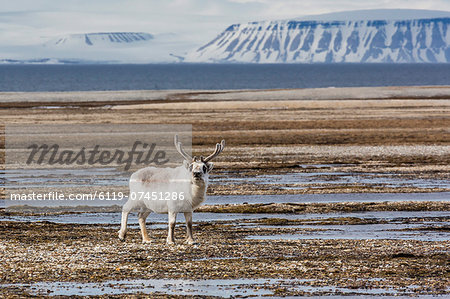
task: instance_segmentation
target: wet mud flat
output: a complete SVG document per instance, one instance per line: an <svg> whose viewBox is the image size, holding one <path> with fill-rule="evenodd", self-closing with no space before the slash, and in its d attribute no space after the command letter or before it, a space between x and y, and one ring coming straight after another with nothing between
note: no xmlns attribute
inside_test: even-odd
<svg viewBox="0 0 450 299"><path fill-rule="evenodd" d="M73 295L80 294L106 296L130 293L159 294L172 294L221 296L306 295L406 295L449 294L448 262L449 258L449 217L421 217L386 219L347 217L299 220L287 219L280 215L276 218L267 218L197 222L195 226L196 245L182 244L183 228L180 224L176 232L179 239L177 245L169 246L165 244L166 229L154 227L151 231L153 244L141 244L137 226L131 229L125 243L117 239L118 225L104 224L62 224L47 222L18 222L2 221L0 225L2 250L0 275L2 294L23 296L36 295ZM382 236L378 239L361 237L345 239L334 233L335 238L324 238L322 232L371 225L385 226L387 231L426 234L430 232L439 232L442 239L432 238L425 242L416 236L402 239L401 235ZM217 293L221 287L228 289L230 293Z"/></svg>
<svg viewBox="0 0 450 299"><path fill-rule="evenodd" d="M450 192L450 167L447 163L450 150L450 146L404 146L400 149L393 147L365 147L362 151L366 152L366 157L359 157L349 156L341 152L344 148L314 146L306 150L312 152L328 151L326 160L335 155L341 162L330 164L307 163L287 165L274 165L270 162L256 164L257 156L247 157L254 165L246 168L247 163L218 162L210 178L210 186L208 190L208 195L222 196L227 195L282 195L362 193L411 193ZM44 193L62 189L73 192L86 193L97 191L121 193L123 201L128 197L128 184L130 174L114 167L78 169L65 168L45 169L10 169L0 170L0 181L4 187L19 190L23 188L29 188ZM393 162L384 162L380 159L395 159L387 154L379 156L380 151L397 151L401 152L396 159L401 160L412 159L408 162L397 165ZM420 149L430 156L434 154L436 159L428 163L424 154L420 157L411 157L412 152ZM305 148L284 148L284 155L294 155L295 151L305 153ZM233 148L226 148L230 151L229 156L233 157ZM302 160L311 162L310 158L302 158ZM273 155L277 155L277 149L273 149Z"/></svg>
<svg viewBox="0 0 450 299"><path fill-rule="evenodd" d="M182 216L176 230L178 241L173 247L165 244L167 216L153 214L148 218L153 244L141 245L135 214L132 219L126 243L116 238L120 220L119 206L105 210L55 213L50 210L43 215L34 215L32 210L21 214L0 212L0 293L5 296L62 296L81 295L105 297L123 296L180 297L326 295L448 296L450 292L449 263L449 241L450 119L450 92L448 87L390 87L385 88L248 91L207 91L64 93L35 93L0 94L0 116L5 123L28 124L113 123L136 123L193 124L193 153L206 155L216 142L226 138L227 146L223 154L216 159L209 190L210 203L194 214L194 235L197 245L183 244L184 230ZM81 185L87 193L95 188L127 192L127 176L110 168L84 173L61 171L52 177L40 172L24 172L20 169L0 170L2 183L16 187L50 188L54 185ZM93 174L99 179L90 181Z"/></svg>
<svg viewBox="0 0 450 299"><path fill-rule="evenodd" d="M142 245L136 219L132 218L129 233L125 242L118 241L119 216L113 221L100 221L103 216L117 213L93 214L87 223L59 223L39 220L37 216L0 222L1 267L0 272L2 294L10 296L51 295L81 295L107 297L128 294L150 294L164 298L172 295L216 297L247 296L340 295L448 295L450 291L449 265L450 221L448 202L415 203L416 211L403 202L399 202L389 213L379 205L372 205L372 211L365 211L359 207L350 212L331 213L329 208L324 214L298 213L285 209L276 214L255 214L236 211L221 218L222 213L196 213L194 228L197 244L189 245L183 243L184 229L182 216L176 229L177 243L169 246L164 243L167 231L164 215L149 218L152 243Z"/></svg>

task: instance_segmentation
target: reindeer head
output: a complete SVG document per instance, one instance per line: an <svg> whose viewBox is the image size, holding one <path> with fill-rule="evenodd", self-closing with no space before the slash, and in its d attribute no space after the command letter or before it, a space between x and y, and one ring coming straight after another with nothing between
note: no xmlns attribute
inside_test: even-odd
<svg viewBox="0 0 450 299"><path fill-rule="evenodd" d="M194 156L194 157L189 156L184 150L181 144L178 140L178 136L176 134L174 140L176 149L184 158L184 164L190 172L192 176L192 181L202 181L206 182L208 177L209 172L213 169L213 163L208 162L217 156L222 152L225 146L225 141L223 140L219 143L216 144L216 148L214 152L210 155L206 157L206 158L202 156L198 157Z"/></svg>

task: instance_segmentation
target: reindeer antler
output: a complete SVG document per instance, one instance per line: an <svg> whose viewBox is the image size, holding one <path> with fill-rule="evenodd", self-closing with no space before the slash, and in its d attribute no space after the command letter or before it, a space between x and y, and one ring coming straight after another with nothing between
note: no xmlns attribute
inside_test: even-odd
<svg viewBox="0 0 450 299"><path fill-rule="evenodd" d="M206 163L214 158L220 154L223 150L225 146L225 140L222 140L221 143L217 143L216 145L216 149L215 149L214 153L207 157L201 160Z"/></svg>
<svg viewBox="0 0 450 299"><path fill-rule="evenodd" d="M174 139L174 143L177 150L184 158L185 160L189 161L189 164L192 160L192 157L187 154L182 147L181 142L179 142L178 137L178 135L175 135Z"/></svg>

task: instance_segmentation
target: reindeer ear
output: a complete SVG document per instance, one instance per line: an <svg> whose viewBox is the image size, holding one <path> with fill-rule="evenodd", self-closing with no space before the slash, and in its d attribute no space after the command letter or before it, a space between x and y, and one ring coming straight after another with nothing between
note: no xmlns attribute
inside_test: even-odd
<svg viewBox="0 0 450 299"><path fill-rule="evenodd" d="M187 169L189 169L190 163L188 161L184 160L183 161L183 166Z"/></svg>
<svg viewBox="0 0 450 299"><path fill-rule="evenodd" d="M206 163L207 168L207 172L210 172L213 168L213 163L207 162L209 163Z"/></svg>

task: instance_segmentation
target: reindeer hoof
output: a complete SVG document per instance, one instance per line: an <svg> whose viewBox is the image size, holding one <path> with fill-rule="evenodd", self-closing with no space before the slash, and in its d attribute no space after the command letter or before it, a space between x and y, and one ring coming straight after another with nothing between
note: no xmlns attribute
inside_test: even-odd
<svg viewBox="0 0 450 299"><path fill-rule="evenodd" d="M125 241L126 233L124 234L119 231L118 234L118 236L119 240L124 242Z"/></svg>
<svg viewBox="0 0 450 299"><path fill-rule="evenodd" d="M147 240L143 240L142 243L145 244L150 244L151 242L151 240L149 239Z"/></svg>
<svg viewBox="0 0 450 299"><path fill-rule="evenodd" d="M193 245L198 244L192 239L186 239L185 242L186 243L190 245Z"/></svg>
<svg viewBox="0 0 450 299"><path fill-rule="evenodd" d="M175 244L174 240L166 240L166 244L169 245L174 245Z"/></svg>

